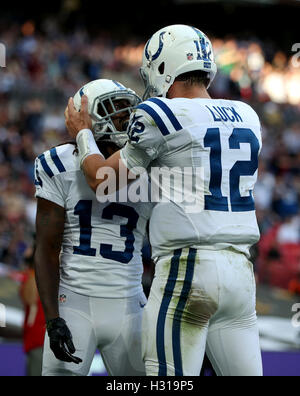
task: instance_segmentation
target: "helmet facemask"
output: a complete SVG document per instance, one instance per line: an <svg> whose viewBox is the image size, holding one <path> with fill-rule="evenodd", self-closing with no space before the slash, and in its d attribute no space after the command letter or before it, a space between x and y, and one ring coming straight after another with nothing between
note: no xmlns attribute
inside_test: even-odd
<svg viewBox="0 0 300 396"><path fill-rule="evenodd" d="M94 100L91 109L92 126L96 142L98 140L115 143L119 147L123 147L128 139L127 130L129 123L129 118L133 110L141 101L139 97L134 92L127 91L122 91L112 92L98 96ZM115 124L115 123L117 123L117 128Z"/></svg>
<svg viewBox="0 0 300 396"><path fill-rule="evenodd" d="M145 89L144 93L142 97L143 101L144 101L151 97L158 96L159 96L158 90L152 85L151 85L149 76L147 72L146 73L145 68L141 67L140 70L140 75L143 81Z"/></svg>

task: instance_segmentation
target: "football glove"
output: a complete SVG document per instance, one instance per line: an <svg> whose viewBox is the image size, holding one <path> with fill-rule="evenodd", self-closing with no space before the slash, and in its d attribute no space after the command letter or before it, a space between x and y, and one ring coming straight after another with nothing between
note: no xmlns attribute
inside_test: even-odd
<svg viewBox="0 0 300 396"><path fill-rule="evenodd" d="M47 330L50 341L50 347L54 354L57 359L66 362L71 362L77 364L81 363L82 361L81 359L73 355L76 350L73 343L72 339L72 335L64 319L58 317L58 318L47 321Z"/></svg>

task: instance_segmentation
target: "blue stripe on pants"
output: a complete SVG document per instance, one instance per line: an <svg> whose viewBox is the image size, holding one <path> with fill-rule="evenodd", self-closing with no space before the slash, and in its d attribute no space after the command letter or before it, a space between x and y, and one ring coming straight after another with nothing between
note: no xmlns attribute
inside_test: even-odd
<svg viewBox="0 0 300 396"><path fill-rule="evenodd" d="M173 325L172 340L174 361L175 371L175 376L183 376L182 356L181 351L181 342L180 338L181 332L181 323L182 317L185 307L191 288L193 279L195 263L196 258L197 250L193 248L190 248L187 260L187 264L185 277L182 290L178 304L175 311Z"/></svg>
<svg viewBox="0 0 300 396"><path fill-rule="evenodd" d="M166 317L168 309L173 293L175 287L178 274L179 265L180 259L182 253L182 249L178 249L174 251L174 255L171 261L171 266L168 280L165 289L164 294L159 313L158 317L156 333L157 347L157 353L159 365L159 369L158 376L167 376L167 369L165 349L165 340L164 342L165 334L165 325Z"/></svg>

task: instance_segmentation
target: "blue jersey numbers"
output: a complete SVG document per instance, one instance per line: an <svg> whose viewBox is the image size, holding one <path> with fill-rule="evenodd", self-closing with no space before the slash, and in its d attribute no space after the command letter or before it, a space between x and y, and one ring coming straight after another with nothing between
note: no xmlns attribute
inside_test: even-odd
<svg viewBox="0 0 300 396"><path fill-rule="evenodd" d="M112 245L108 244L100 244L100 253L102 257L116 261L126 264L130 262L133 257L134 247L134 243L135 239L133 231L136 228L139 216L134 208L122 204L112 203L103 209L102 219L113 220L114 216L119 216L127 219L129 221L124 225L120 225L120 237L125 237L125 251L114 251Z"/></svg>
<svg viewBox="0 0 300 396"><path fill-rule="evenodd" d="M238 161L234 164L229 173L229 184L230 196L226 197L222 195L222 178L223 174L222 165L222 153L220 128L209 128L204 138L204 147L210 148L210 173L209 190L211 195L205 195L205 210L229 211L229 204L228 200L230 200L231 208L231 212L243 212L255 210L254 199L250 190L248 196L241 196L240 191L240 180L241 176L253 176L258 168L258 157L260 146L259 141L253 131L247 128L235 128L229 138L229 146L230 150L240 150L240 143L247 143L250 145L251 157L249 161Z"/></svg>
<svg viewBox="0 0 300 396"><path fill-rule="evenodd" d="M116 203L111 203L104 208L102 214L102 220L113 220L114 216L122 217L127 219L127 223L119 226L120 228L120 237L125 238L125 251L114 251L112 245L101 243L100 246L100 255L104 258L112 260L126 264L130 262L133 257L135 237L134 233L139 217L138 213L132 207ZM79 217L80 233L80 246L73 246L73 253L76 254L92 257L97 255L97 250L91 247L92 229L92 200L80 200L74 208L74 214Z"/></svg>

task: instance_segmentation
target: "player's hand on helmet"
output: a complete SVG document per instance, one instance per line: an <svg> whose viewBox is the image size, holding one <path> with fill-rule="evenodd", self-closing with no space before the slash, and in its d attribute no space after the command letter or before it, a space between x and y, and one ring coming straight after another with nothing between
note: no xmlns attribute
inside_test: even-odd
<svg viewBox="0 0 300 396"><path fill-rule="evenodd" d="M77 134L83 129L92 129L92 121L90 116L88 112L88 99L86 95L83 95L81 99L81 108L79 112L75 108L73 98L69 99L68 105L65 111L65 123L69 134L72 138L76 138Z"/></svg>
<svg viewBox="0 0 300 396"><path fill-rule="evenodd" d="M73 343L72 339L72 335L64 319L60 318L58 318L47 321L47 331L49 336L50 342L50 347L54 354L57 359L66 362L71 362L77 364L81 363L82 361L81 359L73 355L76 350Z"/></svg>

